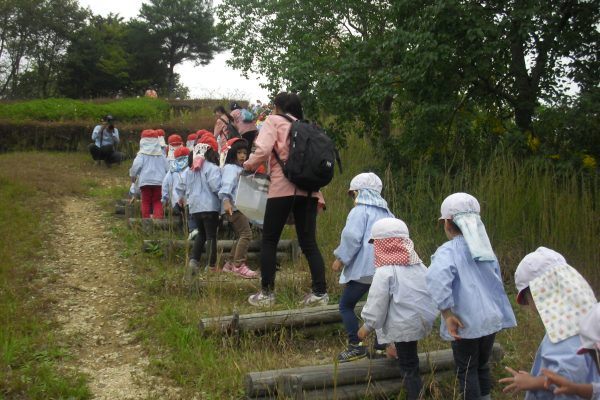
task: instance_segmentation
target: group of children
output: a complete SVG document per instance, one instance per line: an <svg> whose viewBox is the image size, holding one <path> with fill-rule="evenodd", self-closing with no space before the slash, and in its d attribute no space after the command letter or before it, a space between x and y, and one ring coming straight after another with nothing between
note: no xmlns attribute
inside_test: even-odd
<svg viewBox="0 0 600 400"><path fill-rule="evenodd" d="M181 136L176 134L170 135L166 144L164 140L164 131L148 129L141 132L140 149L130 170L132 185L130 192L135 192L138 186L141 193L141 206L142 218L164 218L163 204L169 204L174 214L189 215L190 238L194 241L188 265L188 277L195 277L200 271L200 260L206 246L206 271L217 271L221 268L217 264L217 234L220 214L229 221L237 238L221 270L249 279L257 278L259 274L247 265L247 255L252 233L248 219L235 206L235 201L238 179L242 170L241 166L248 156L249 146L247 141L238 137L230 139L219 146L215 137L210 131L202 130L188 136L185 147ZM220 157L224 163L220 165Z"/></svg>
<svg viewBox="0 0 600 400"><path fill-rule="evenodd" d="M442 202L440 221L448 239L432 256L429 268L425 267L416 252L406 224L393 216L381 195L382 181L373 173L363 173L352 179L348 192L355 204L348 216L332 267L333 271L341 271L340 283L345 284L339 306L340 313L348 336L348 348L338 355L338 362L347 362L367 356L368 352L362 342L372 331L376 331L376 346L388 344L388 353L397 358L408 399L417 399L423 396L417 349L417 342L429 335L437 317L441 312L440 337L451 342L461 399L485 400L491 398L492 380L489 363L496 334L503 329L516 327L516 319L504 289L499 265L480 216L480 204L474 197L465 193L453 193ZM558 252L542 247L525 256L516 269L517 304L529 306L539 314L545 326L546 334L539 347L530 373L505 368L511 375L498 381L507 385L503 392L511 393L526 392L525 399L600 399L600 307L589 284ZM363 294L369 292L361 314L363 325L360 329L354 308Z"/></svg>

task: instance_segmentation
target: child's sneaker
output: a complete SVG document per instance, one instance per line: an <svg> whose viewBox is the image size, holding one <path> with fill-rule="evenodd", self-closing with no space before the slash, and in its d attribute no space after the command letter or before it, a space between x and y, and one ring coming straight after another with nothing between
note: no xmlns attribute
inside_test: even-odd
<svg viewBox="0 0 600 400"><path fill-rule="evenodd" d="M265 294L261 291L251 296L248 299L248 301L251 305L256 306L271 306L275 304L275 296L273 293L267 294Z"/></svg>
<svg viewBox="0 0 600 400"><path fill-rule="evenodd" d="M235 272L242 277L246 279L254 279L258 278L258 273L252 270L244 263L243 263L233 272Z"/></svg>
<svg viewBox="0 0 600 400"><path fill-rule="evenodd" d="M339 363L354 361L366 357L368 353L366 346L363 346L361 342L357 344L349 344L347 349L339 353L337 359Z"/></svg>
<svg viewBox="0 0 600 400"><path fill-rule="evenodd" d="M186 273L186 279L190 280L192 279L198 275L200 271L200 269L198 261L194 259L190 259L188 263L188 267Z"/></svg>
<svg viewBox="0 0 600 400"><path fill-rule="evenodd" d="M194 240L198 233L198 229L195 229L189 233L188 238L189 241Z"/></svg>
<svg viewBox="0 0 600 400"><path fill-rule="evenodd" d="M302 306L327 305L329 301L329 297L327 293L321 295L317 295L312 292L304 296L304 299L298 304Z"/></svg>
<svg viewBox="0 0 600 400"><path fill-rule="evenodd" d="M233 273L237 272L237 269L234 264L228 261L223 265L222 271L225 272L229 273Z"/></svg>

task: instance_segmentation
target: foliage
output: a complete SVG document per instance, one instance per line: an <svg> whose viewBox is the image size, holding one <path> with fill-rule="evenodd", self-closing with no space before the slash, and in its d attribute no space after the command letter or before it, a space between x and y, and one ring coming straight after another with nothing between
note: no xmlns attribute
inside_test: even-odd
<svg viewBox="0 0 600 400"><path fill-rule="evenodd" d="M532 149L527 140L539 140L533 122L538 104L543 101L551 104L568 94L566 79L571 79L586 91L600 83L598 22L600 14L600 0L577 2L459 1L377 1L367 4L357 0L300 2L290 0L276 1L225 0L220 7L220 36L232 53L231 65L244 71L260 72L268 79L268 89L274 92L283 88L300 92L313 115L324 113L330 116L329 126L336 135L356 129L376 139L382 148L390 148L388 141L404 145L392 148L405 161L424 154L429 157L442 158L461 152L465 155L484 152L501 141L523 153ZM475 136L483 147L461 148L455 145ZM481 129L482 116L495 129Z"/></svg>

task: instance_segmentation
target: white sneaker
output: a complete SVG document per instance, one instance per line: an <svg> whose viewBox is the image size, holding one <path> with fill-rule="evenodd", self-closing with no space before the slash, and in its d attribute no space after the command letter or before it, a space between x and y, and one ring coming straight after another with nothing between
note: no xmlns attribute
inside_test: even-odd
<svg viewBox="0 0 600 400"><path fill-rule="evenodd" d="M189 233L188 239L189 241L194 240L198 233L198 229L195 229Z"/></svg>
<svg viewBox="0 0 600 400"><path fill-rule="evenodd" d="M308 294L307 294L299 304L301 306L327 305L329 301L329 297L327 293L323 294L324 295L318 296L312 292Z"/></svg>
<svg viewBox="0 0 600 400"><path fill-rule="evenodd" d="M248 299L248 301L251 305L256 306L271 306L275 304L275 296L273 293L269 294L265 294L261 291L251 296Z"/></svg>

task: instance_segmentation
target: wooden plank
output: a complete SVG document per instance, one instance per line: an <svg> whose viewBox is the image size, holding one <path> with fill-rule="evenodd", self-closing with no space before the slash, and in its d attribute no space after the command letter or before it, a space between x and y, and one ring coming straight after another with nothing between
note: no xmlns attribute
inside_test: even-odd
<svg viewBox="0 0 600 400"><path fill-rule="evenodd" d="M241 315L237 318L237 329L247 331L263 331L283 327L289 327L308 326L331 323L341 322L338 303L331 305L311 307L299 309L270 311ZM231 323L235 316L217 316L219 317L204 318L199 323L199 328L201 332L222 332L231 330ZM365 302L359 302L354 310L359 315Z"/></svg>
<svg viewBox="0 0 600 400"><path fill-rule="evenodd" d="M167 248L176 250L179 249L191 248L193 245L193 241L183 240L174 240L166 239L162 240L143 240L143 250L146 251L152 250L158 248L166 249ZM288 252L290 255L290 259L294 254L294 248L298 246L297 240L280 240L277 247L277 252ZM234 240L218 240L217 249L220 251L228 252L236 241ZM249 252L260 252L261 246L261 240L251 240L249 246Z"/></svg>

